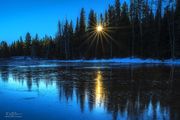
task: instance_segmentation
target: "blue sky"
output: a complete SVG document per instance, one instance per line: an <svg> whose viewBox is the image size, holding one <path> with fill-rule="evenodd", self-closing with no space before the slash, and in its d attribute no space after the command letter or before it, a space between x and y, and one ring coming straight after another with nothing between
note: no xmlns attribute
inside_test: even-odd
<svg viewBox="0 0 180 120"><path fill-rule="evenodd" d="M0 0L0 41L4 40L10 43L13 41L18 39L21 34L24 38L24 35L28 32L29 32L34 36L37 32L41 38L42 37L46 34L49 35L54 36L57 30L57 24L58 20L65 21L66 18L70 20L71 18L75 24L75 22L78 15L79 16L80 11L83 6L88 14L91 8L92 9L93 9L98 13L104 12L105 9L107 9L109 4L114 4L114 0Z"/></svg>

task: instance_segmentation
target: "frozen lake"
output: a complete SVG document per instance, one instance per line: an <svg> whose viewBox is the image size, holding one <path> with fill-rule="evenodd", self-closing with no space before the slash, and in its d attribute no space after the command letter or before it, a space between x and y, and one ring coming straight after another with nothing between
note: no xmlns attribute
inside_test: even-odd
<svg viewBox="0 0 180 120"><path fill-rule="evenodd" d="M2 61L0 64L0 120L75 120L150 120L154 119L161 120L180 120L180 66L171 65L147 64L129 64L107 63L83 63L79 62L73 63L61 63L54 61L40 61L30 62L20 61L22 62L14 61Z"/></svg>

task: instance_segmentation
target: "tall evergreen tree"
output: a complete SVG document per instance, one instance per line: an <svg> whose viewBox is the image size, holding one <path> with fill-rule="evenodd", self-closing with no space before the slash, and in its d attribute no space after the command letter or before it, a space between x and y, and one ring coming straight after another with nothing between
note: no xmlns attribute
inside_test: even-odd
<svg viewBox="0 0 180 120"><path fill-rule="evenodd" d="M5 42L7 41L2 41L0 44L0 57L3 58L8 58L9 56L9 48L7 43Z"/></svg>
<svg viewBox="0 0 180 120"><path fill-rule="evenodd" d="M175 41L175 47L174 45L175 49L174 47L175 51L175 57L178 57L179 59L180 55L180 0L176 0L176 9L174 17L175 21L174 19L175 33L175 38L174 43Z"/></svg>
<svg viewBox="0 0 180 120"><path fill-rule="evenodd" d="M96 47L95 48L96 44L94 43L97 43L93 39L93 38L95 34L97 24L97 20L96 15L94 11L95 10L91 10L89 14L88 23L88 36L90 36L88 39L88 41L86 41L89 45L88 49L86 49L86 56L89 58L95 57Z"/></svg>
<svg viewBox="0 0 180 120"><path fill-rule="evenodd" d="M115 19L116 21L115 16L114 12L115 14L115 10L114 6L110 5L109 4L108 13L108 26L109 28L112 27L116 26L115 22L116 24ZM119 51L120 50L116 50L115 47L117 44L115 43L110 39L109 38L110 44L108 47L109 51L109 57L111 58L113 55L114 57L118 54L117 53L120 53L116 51ZM108 34L111 36L115 36L115 34L116 33L112 32ZM117 52L115 54L114 50L115 51ZM115 40L116 42L116 39Z"/></svg>
<svg viewBox="0 0 180 120"><path fill-rule="evenodd" d="M36 57L40 56L41 51L39 50L41 50L40 47L39 38L37 33L35 37L32 41L31 54L32 57Z"/></svg>
<svg viewBox="0 0 180 120"><path fill-rule="evenodd" d="M65 60L66 59L70 58L69 57L70 51L69 48L70 50L69 46L70 47L69 45L70 41L69 34L69 24L67 20L66 21L64 26L64 30L63 33L64 31L63 36L64 34L63 39L63 46L62 46L64 50L63 51Z"/></svg>
<svg viewBox="0 0 180 120"><path fill-rule="evenodd" d="M80 43L80 35L79 30L80 32L80 27L79 18L77 18L76 23L75 30L73 43L74 49L74 58L78 58L80 56L79 52L80 54L80 48L78 43Z"/></svg>
<svg viewBox="0 0 180 120"><path fill-rule="evenodd" d="M79 45L79 49L82 49L80 50L79 51L79 58L83 58L84 54L85 54L85 50L87 47L86 43L85 45L84 42L85 44L86 32L86 23L85 19L86 21L85 16L85 12L84 8L81 9L80 18L79 33L80 36L79 37L80 41L79 39L80 42L78 43Z"/></svg>
<svg viewBox="0 0 180 120"><path fill-rule="evenodd" d="M116 26L119 26L120 22L121 9L120 0L115 0L115 12L116 22Z"/></svg>
<svg viewBox="0 0 180 120"><path fill-rule="evenodd" d="M118 49L119 47L119 52L118 56L122 57L126 57L130 55L130 39L132 38L128 36L131 34L130 23L128 10L128 6L126 2L124 2L121 8L121 17L119 26L118 30L116 34L118 35L117 39L119 44Z"/></svg>
<svg viewBox="0 0 180 120"><path fill-rule="evenodd" d="M69 59L75 58L74 57L74 36L73 23L71 19L71 22L70 22L68 30L69 34Z"/></svg>
<svg viewBox="0 0 180 120"><path fill-rule="evenodd" d="M81 9L80 18L80 28L79 32L84 34L86 30L86 24L85 19L86 21L85 16L85 12L84 8Z"/></svg>
<svg viewBox="0 0 180 120"><path fill-rule="evenodd" d="M31 36L29 32L26 34L25 41L25 56L30 56L31 54Z"/></svg>
<svg viewBox="0 0 180 120"><path fill-rule="evenodd" d="M157 53L156 52L156 57L159 58L160 58L160 50L161 52L160 48L161 44L160 44L162 39L161 38L162 34L161 29L162 15L162 0L158 0L157 3L157 9L155 19L156 26L155 24L156 28L156 30L157 36L156 34L157 38L156 36L157 44L157 48L155 48Z"/></svg>
<svg viewBox="0 0 180 120"><path fill-rule="evenodd" d="M62 25L60 21L58 21L58 28L55 39L55 46L56 56L55 54L56 58L60 59L62 56L60 56L64 53L61 51L61 45L62 47L61 43L63 35L62 36L63 33L62 32L63 30Z"/></svg>

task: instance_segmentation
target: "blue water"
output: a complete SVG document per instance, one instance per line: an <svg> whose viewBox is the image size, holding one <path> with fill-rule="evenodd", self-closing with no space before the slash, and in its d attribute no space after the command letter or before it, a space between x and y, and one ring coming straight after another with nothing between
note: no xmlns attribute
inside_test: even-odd
<svg viewBox="0 0 180 120"><path fill-rule="evenodd" d="M1 65L0 70L0 120L75 120L152 120L150 119L164 120L179 119L180 103L179 84L180 86L180 68L175 66L142 65L142 66L127 65L97 64L82 64L78 63L64 64L58 64L49 65L43 62L44 63L32 64L19 64L11 66L7 64Z"/></svg>

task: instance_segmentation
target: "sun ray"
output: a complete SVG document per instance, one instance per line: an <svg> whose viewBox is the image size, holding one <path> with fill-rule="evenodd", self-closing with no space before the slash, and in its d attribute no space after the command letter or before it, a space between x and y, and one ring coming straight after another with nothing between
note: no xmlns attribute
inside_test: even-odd
<svg viewBox="0 0 180 120"><path fill-rule="evenodd" d="M113 31L120 28L118 27L110 27L104 26L101 24L94 24L94 27L88 28L88 36L87 40L83 42L83 44L88 42L88 48L86 52L88 52L90 49L91 48L93 47L95 50L95 56L97 56L98 52L99 51L103 52L103 56L105 53L105 46L104 48L105 42L108 44L112 43L112 42L116 44L118 46L119 46L118 42L111 37L110 33L113 32L115 32ZM103 50L100 50L101 49Z"/></svg>
<svg viewBox="0 0 180 120"><path fill-rule="evenodd" d="M97 32L97 37L98 39L96 41L96 48L95 53L96 51L96 57L97 55L97 50L99 42L99 34Z"/></svg>
<svg viewBox="0 0 180 120"><path fill-rule="evenodd" d="M95 32L94 36L90 42L90 48L91 46L95 41L97 34Z"/></svg>
<svg viewBox="0 0 180 120"><path fill-rule="evenodd" d="M103 32L102 35L104 39L107 43L110 43L110 41L104 34Z"/></svg>
<svg viewBox="0 0 180 120"><path fill-rule="evenodd" d="M97 37L97 33L96 32L93 38L90 42L90 44L87 51L87 53L92 46L95 41L96 37Z"/></svg>
<svg viewBox="0 0 180 120"><path fill-rule="evenodd" d="M85 42L84 40L82 44L81 42L81 46L88 42L89 42L90 39L95 36L96 33L94 32L92 32L90 36L89 36Z"/></svg>
<svg viewBox="0 0 180 120"><path fill-rule="evenodd" d="M103 56L105 52L103 42L103 38L101 33L100 36L100 40L103 52Z"/></svg>
<svg viewBox="0 0 180 120"><path fill-rule="evenodd" d="M116 45L120 46L119 45L116 40L113 39L108 33L104 32L103 32L106 36L110 38L112 42L113 41Z"/></svg>

